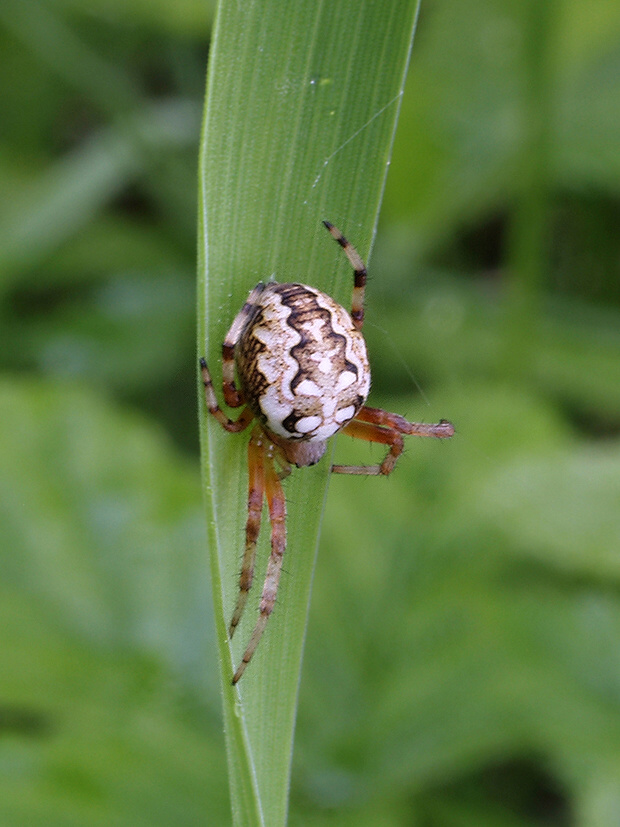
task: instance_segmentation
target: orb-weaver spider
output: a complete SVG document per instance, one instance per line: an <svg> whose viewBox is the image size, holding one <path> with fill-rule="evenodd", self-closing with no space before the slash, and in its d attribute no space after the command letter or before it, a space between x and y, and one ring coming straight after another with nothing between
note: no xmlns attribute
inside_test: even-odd
<svg viewBox="0 0 620 827"><path fill-rule="evenodd" d="M256 545L260 528L263 500L266 496L271 524L271 550L256 625L232 681L234 685L241 678L257 647L275 603L286 543L286 504L281 479L290 473L292 465L300 467L316 464L325 452L327 439L341 430L356 438L388 446L388 453L380 464L368 466L331 466L334 473L387 476L392 471L404 447L403 435L450 437L455 433L452 424L442 419L438 424L410 423L400 415L364 406L370 387L370 370L362 332L366 267L356 250L330 222L322 222L344 250L355 272L351 314L320 290L298 283L258 283L234 320L222 347L223 396L230 408L244 407L239 417L232 421L219 407L205 358L200 359L207 408L228 432L241 432L256 420L248 446L249 486L245 549L239 583L239 593L228 631L231 639L242 616L253 579ZM241 387L235 386L235 366Z"/></svg>

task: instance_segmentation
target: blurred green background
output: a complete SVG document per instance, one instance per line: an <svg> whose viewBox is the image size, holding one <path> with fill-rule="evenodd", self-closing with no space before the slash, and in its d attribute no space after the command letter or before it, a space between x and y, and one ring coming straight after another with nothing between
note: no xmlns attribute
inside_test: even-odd
<svg viewBox="0 0 620 827"><path fill-rule="evenodd" d="M375 376L371 402L417 419L451 418L459 433L450 443L414 439L390 479L335 478L331 483L315 582L302 683L291 795L291 824L439 827L620 824L620 5L608 1L424 0L370 275L366 332ZM212 7L203 0L1 0L0 19L0 310L2 321L0 399L0 824L10 827L118 825L227 825L230 820L198 472L194 324L197 150ZM365 462L373 449L341 438L337 456Z"/></svg>

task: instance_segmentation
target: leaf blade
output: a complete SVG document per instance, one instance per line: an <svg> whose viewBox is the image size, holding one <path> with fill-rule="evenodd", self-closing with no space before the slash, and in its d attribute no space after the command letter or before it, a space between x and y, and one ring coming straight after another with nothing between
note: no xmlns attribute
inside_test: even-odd
<svg viewBox="0 0 620 827"><path fill-rule="evenodd" d="M271 3L219 4L210 62L200 173L199 352L206 353L217 388L221 375L217 351L234 316L255 284L274 275L278 281L307 281L350 305L351 271L345 258L320 224L325 217L338 225L367 259L384 184L417 12L417 0L399 0L387 9L379 4L332 3L300 4L283 0ZM255 618L256 598L265 568L259 564L246 614L230 648L225 629L236 596L238 571L247 504L245 438L229 436L202 415L203 470L206 499L211 515L209 532L233 807L236 824L285 824L298 680L312 577L329 468L327 460L286 480L288 545L276 609L254 659L236 690L230 686L233 664L237 664ZM264 561L268 551L265 524L257 556Z"/></svg>

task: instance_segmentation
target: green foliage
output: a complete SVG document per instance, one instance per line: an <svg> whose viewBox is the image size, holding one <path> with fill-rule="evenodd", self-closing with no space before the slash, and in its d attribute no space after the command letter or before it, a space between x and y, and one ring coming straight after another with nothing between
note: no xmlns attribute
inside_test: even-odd
<svg viewBox="0 0 620 827"><path fill-rule="evenodd" d="M412 439L392 479L334 479L330 486L313 591L300 693L291 790L291 823L364 827L495 825L609 826L620 819L620 602L618 595L620 468L620 308L617 223L620 210L620 13L616 3L553 0L539 28L535 1L423 2L370 280L367 328L374 378L371 400L415 419L452 418L459 432L449 444ZM4 0L0 7L0 181L0 309L2 329L0 508L0 823L8 826L230 824L229 801L198 476L194 340L195 178L209 4L55 0ZM276 243L296 274L309 243L308 277L346 299L348 271L317 226L327 205L319 202L303 219L275 213L270 256L235 272L234 294L208 330L211 355L244 291L279 266ZM332 215L366 254L372 235L365 205L354 211L369 179L360 172ZM372 449L340 438L336 455L365 461ZM542 167L545 184L530 212L524 182ZM298 585L293 562L273 621L286 617L285 599ZM534 60L546 70L536 97L527 86ZM518 290L530 267L538 268L526 303ZM531 116L543 119L543 135L532 141ZM255 225L247 242L253 251L266 231ZM353 35L345 21L333 34L337 44Z"/></svg>
<svg viewBox="0 0 620 827"><path fill-rule="evenodd" d="M207 597L207 568L202 552L204 537L195 464L180 459L160 430L137 415L120 410L99 394L60 383L3 379L0 389L1 444L0 511L2 541L0 606L2 669L0 673L0 754L4 770L0 806L1 822L7 825L145 825L198 824L208 810L223 824L228 808L213 675L206 672L202 654L209 653L210 673L215 655Z"/></svg>
<svg viewBox="0 0 620 827"><path fill-rule="evenodd" d="M214 376L220 377L221 343L253 284L272 275L280 281L299 280L317 285L350 306L352 291L351 266L322 226L320 218L328 218L344 228L364 227L355 242L360 254L367 256L385 180L417 12L417 0L402 0L386 10L352 1L324 7L279 1L266 10L259 2L240 7L221 3L212 40L200 167L198 349L208 357ZM293 734L309 597L329 468L328 461L294 475L283 484L288 502L285 575L278 591L278 606L249 670L234 689L230 683L256 621L252 598L231 645L226 631L238 592L239 560L243 546L240 530L247 520L247 436L230 436L203 410L203 472L222 683L234 824L279 826L286 821ZM256 556L265 562L269 554L269 525L266 517ZM257 566L256 591L262 588L265 565ZM351 30L343 40L341 25L346 18Z"/></svg>

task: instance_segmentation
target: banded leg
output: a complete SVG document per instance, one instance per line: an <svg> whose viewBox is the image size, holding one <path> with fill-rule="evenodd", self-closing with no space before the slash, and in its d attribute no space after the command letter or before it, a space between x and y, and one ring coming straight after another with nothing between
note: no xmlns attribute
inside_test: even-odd
<svg viewBox="0 0 620 827"><path fill-rule="evenodd" d="M353 291L351 315L354 325L358 330L362 329L364 318L364 298L367 275L366 266L357 251L336 227L328 221L323 221L323 223L335 240L340 244L348 258L354 270L354 287Z"/></svg>
<svg viewBox="0 0 620 827"><path fill-rule="evenodd" d="M391 473L404 447L403 435L412 435L441 438L448 438L454 435L454 426L445 420L435 424L409 422L401 416L383 410L364 406L355 417L342 431L353 437L390 446L386 456L380 465L364 466L350 466L334 465L331 470L335 473L363 475L387 475Z"/></svg>
<svg viewBox="0 0 620 827"><path fill-rule="evenodd" d="M228 432L238 432L242 431L249 425L253 418L253 414L249 407L244 408L237 420L231 420L220 408L216 398L212 380L205 359L201 357L200 364L203 384L205 391L205 399L208 410L220 423Z"/></svg>
<svg viewBox="0 0 620 827"><path fill-rule="evenodd" d="M234 376L235 370L234 354L236 345L245 326L255 310L258 298L267 286L263 283L259 283L250 293L245 303L235 318L224 340L222 347L222 369L223 391L225 401L228 406L233 408L241 406L244 401L242 393L236 388Z"/></svg>
<svg viewBox="0 0 620 827"><path fill-rule="evenodd" d="M446 420L441 420L437 423L420 423L410 422L400 415L383 410L367 406L363 406L354 419L381 425L385 427L392 428L405 435L441 438L451 438L455 432L454 426Z"/></svg>
<svg viewBox="0 0 620 827"><path fill-rule="evenodd" d="M242 676L258 645L274 606L280 579L283 557L286 545L286 504L283 490L270 452L263 454L264 464L265 488L271 525L271 552L269 560L259 608L259 617L242 658L241 662L234 675L232 683L236 684Z"/></svg>
<svg viewBox="0 0 620 827"><path fill-rule="evenodd" d="M229 637L232 638L243 613L253 579L257 540L260 530L263 501L265 490L264 455L263 434L262 429L257 426L253 432L248 445L248 462L249 472L248 495L248 514L246 526L246 542L239 582L239 591L236 604L229 627Z"/></svg>

